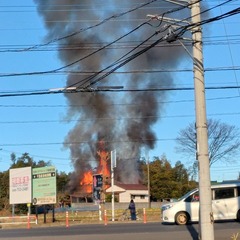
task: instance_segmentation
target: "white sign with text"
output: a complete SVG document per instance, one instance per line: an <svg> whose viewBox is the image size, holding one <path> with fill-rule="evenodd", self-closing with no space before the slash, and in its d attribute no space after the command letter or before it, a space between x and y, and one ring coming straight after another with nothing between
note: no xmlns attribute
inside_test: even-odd
<svg viewBox="0 0 240 240"><path fill-rule="evenodd" d="M10 169L9 185L10 187L10 204L14 204L31 203L32 191L32 181L31 177L32 174L31 167L26 167L22 168Z"/></svg>

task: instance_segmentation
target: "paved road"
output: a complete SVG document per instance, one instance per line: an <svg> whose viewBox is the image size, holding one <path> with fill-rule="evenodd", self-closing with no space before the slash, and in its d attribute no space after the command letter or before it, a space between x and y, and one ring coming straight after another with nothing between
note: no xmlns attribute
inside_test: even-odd
<svg viewBox="0 0 240 240"><path fill-rule="evenodd" d="M28 229L0 229L0 240L4 239L7 240L63 240L69 239L74 240L123 240L129 239L134 240L154 240L158 239L165 240L185 240L198 239L198 224L194 224L186 226L168 225L164 225L160 223L134 223L110 223L106 225L102 224L80 225L71 226L67 228L65 226L59 227L43 227ZM239 231L239 223L235 222L226 222L222 223L215 223L214 227L215 229L215 240L224 240L231 239L231 236Z"/></svg>

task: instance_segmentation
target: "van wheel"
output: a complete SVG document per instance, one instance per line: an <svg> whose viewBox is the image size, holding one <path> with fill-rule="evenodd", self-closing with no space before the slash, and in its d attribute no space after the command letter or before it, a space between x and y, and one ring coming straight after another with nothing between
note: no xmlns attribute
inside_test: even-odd
<svg viewBox="0 0 240 240"><path fill-rule="evenodd" d="M189 221L189 217L187 213L185 212L181 212L177 213L175 217L175 221L177 225L186 225Z"/></svg>
<svg viewBox="0 0 240 240"><path fill-rule="evenodd" d="M240 222L240 210L238 210L236 218L236 221Z"/></svg>

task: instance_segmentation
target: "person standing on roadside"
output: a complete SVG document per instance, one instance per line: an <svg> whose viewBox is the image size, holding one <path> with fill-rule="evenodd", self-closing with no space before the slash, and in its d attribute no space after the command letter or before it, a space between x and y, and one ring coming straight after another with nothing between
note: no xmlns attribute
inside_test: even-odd
<svg viewBox="0 0 240 240"><path fill-rule="evenodd" d="M131 220L136 220L136 209L135 204L132 198L131 201L130 201L128 209L130 210L131 218Z"/></svg>

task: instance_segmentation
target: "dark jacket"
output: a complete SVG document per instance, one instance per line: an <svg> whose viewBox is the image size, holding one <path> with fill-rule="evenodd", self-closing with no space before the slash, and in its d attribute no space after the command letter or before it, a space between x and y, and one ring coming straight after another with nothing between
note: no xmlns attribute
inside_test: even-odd
<svg viewBox="0 0 240 240"><path fill-rule="evenodd" d="M129 208L129 209L131 213L135 213L136 211L135 204L132 199L131 201L128 208Z"/></svg>

